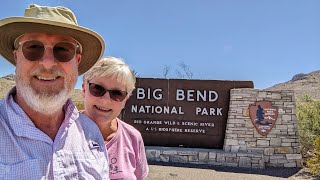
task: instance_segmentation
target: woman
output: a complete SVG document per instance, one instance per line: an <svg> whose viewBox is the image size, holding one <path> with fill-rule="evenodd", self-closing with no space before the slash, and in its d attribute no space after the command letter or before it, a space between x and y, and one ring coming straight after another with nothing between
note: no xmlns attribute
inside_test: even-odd
<svg viewBox="0 0 320 180"><path fill-rule="evenodd" d="M84 99L84 105L85 109L83 113L93 120L98 126L104 138L109 157L110 179L144 179L148 174L149 169L146 158L143 140L138 130L118 118L127 101L135 87L135 83L136 79L127 64L120 59L112 57L102 59L84 75L82 88Z"/></svg>

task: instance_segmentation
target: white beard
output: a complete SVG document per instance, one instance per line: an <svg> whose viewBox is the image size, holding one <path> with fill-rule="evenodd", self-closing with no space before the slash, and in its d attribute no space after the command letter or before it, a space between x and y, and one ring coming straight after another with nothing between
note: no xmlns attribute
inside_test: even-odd
<svg viewBox="0 0 320 180"><path fill-rule="evenodd" d="M22 83L18 84L17 82L17 88L19 88L20 92L24 92L20 94L24 100L27 104L29 106L35 111L45 115L51 115L61 110L63 106L66 102L68 98L70 93L66 87L57 94L53 95L52 94L44 93L39 94L35 93L31 86L26 86Z"/></svg>
<svg viewBox="0 0 320 180"><path fill-rule="evenodd" d="M70 74L66 74L62 69L57 67L53 67L48 70L43 67L40 67L32 71L27 75L24 74L23 67L17 63L16 74L16 84L17 94L23 98L25 103L33 110L41 114L46 115L52 115L62 110L62 109L68 98L69 98L77 80L78 72L77 66L73 66ZM47 74L51 74L55 77L59 77L64 78L64 82L63 86L59 85L52 87L53 86L43 87L32 87L31 80L34 76L38 76L44 73Z"/></svg>

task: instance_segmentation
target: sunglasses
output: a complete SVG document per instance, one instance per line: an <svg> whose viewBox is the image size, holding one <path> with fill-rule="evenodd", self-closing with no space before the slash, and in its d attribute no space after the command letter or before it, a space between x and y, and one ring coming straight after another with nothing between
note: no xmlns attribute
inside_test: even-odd
<svg viewBox="0 0 320 180"><path fill-rule="evenodd" d="M44 55L45 51L47 47L51 47L52 49L53 55L56 60L60 62L68 62L74 58L77 52L78 47L79 49L78 53L79 52L81 51L81 47L77 44L72 44L74 43L64 41L58 42L52 46L48 45L44 45L41 41L35 40L26 40L28 41L24 41L17 43L22 47L22 51L23 55L27 60L32 61L37 61L41 60Z"/></svg>
<svg viewBox="0 0 320 180"><path fill-rule="evenodd" d="M126 91L116 90L108 90L103 87L100 85L93 83L88 82L90 94L96 97L100 97L104 96L106 92L109 92L110 98L115 101L120 102L124 100L128 93Z"/></svg>

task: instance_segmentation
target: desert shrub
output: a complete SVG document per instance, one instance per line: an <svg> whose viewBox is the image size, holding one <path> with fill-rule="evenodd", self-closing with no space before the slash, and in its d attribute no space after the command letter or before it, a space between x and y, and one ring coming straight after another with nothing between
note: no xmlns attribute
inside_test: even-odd
<svg viewBox="0 0 320 180"><path fill-rule="evenodd" d="M313 156L309 159L307 161L307 165L310 169L310 172L315 175L320 175L320 137L317 137L314 143L314 146L312 152Z"/></svg>
<svg viewBox="0 0 320 180"><path fill-rule="evenodd" d="M299 102L297 106L297 114L299 126L299 130L300 138L301 142L304 147L309 149L313 147L313 144L316 138L316 137L320 137L320 102L318 101L310 101L310 100L306 102Z"/></svg>
<svg viewBox="0 0 320 180"><path fill-rule="evenodd" d="M310 97L306 97L304 100L297 103L297 113L299 128L300 141L302 146L301 150L305 164L310 168L310 172L314 174L318 174L319 176L320 170L320 101L313 101Z"/></svg>

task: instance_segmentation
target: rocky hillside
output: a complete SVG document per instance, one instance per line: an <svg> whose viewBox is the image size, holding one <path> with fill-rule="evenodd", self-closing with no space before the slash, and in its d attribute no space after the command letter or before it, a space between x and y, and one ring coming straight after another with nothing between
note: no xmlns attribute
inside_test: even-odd
<svg viewBox="0 0 320 180"><path fill-rule="evenodd" d="M5 76L1 78L0 79L0 98L4 97L11 88L15 85L15 80L14 82L15 76L12 74ZM82 97L81 90L75 88L71 95L71 99L74 101L82 102L83 98Z"/></svg>
<svg viewBox="0 0 320 180"><path fill-rule="evenodd" d="M302 98L307 95L308 96L309 96L313 99L320 99L320 70L305 74L302 73L294 76L293 75L292 79L286 82L278 84L266 89L267 90L277 91L278 90L294 90L295 92L296 99L298 100Z"/></svg>
<svg viewBox="0 0 320 180"><path fill-rule="evenodd" d="M6 95L9 90L15 85L14 79L14 75L7 75L7 76L0 78L0 98L1 98Z"/></svg>

